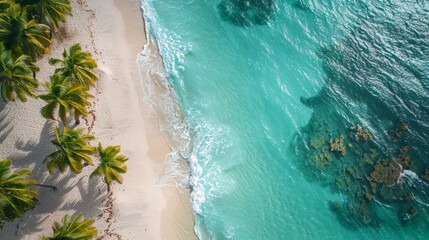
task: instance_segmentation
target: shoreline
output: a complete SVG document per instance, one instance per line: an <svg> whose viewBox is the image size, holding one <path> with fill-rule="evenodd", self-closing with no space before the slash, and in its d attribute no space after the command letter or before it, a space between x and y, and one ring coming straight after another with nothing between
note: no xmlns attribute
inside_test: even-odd
<svg viewBox="0 0 429 240"><path fill-rule="evenodd" d="M39 111L43 103L36 99L31 99L26 103L0 103L0 127L7 130L1 133L0 155L4 158L11 158L13 167L33 169L32 177L41 183L58 185L57 191L39 188L39 205L27 212L23 218L7 223L0 233L0 238L11 239L33 239L37 236L51 233L51 226L54 221L59 221L64 214L76 215L81 211L86 218L93 218L101 238L108 239L167 239L197 239L194 230L194 219L188 194L182 194L175 186L167 185L160 187L156 183L160 177L159 173L170 150L166 137L159 130L159 118L152 107L143 102L143 93L142 81L153 81L149 78L140 79L139 68L136 62L137 55L142 51L143 46L147 46L144 22L139 0L71 0L73 16L67 18L66 23L54 34L51 53L38 60L37 65L42 69L37 75L40 83L45 82L54 70L47 62L50 57L60 57L63 49L80 42L83 50L91 52L99 65L97 72L100 78L94 91L93 105L86 127L96 138L92 145L100 142L104 145L121 145L121 153L129 157L128 171L124 176L124 185L114 184L112 188L112 194L107 195L105 187L101 179L88 179L89 175L93 167L87 167L78 175L67 172L50 175L42 162L44 158L53 148L50 142L53 135L52 128L56 123L42 118ZM160 56L156 54L154 58L160 60ZM82 120L80 127L85 127Z"/></svg>
<svg viewBox="0 0 429 240"><path fill-rule="evenodd" d="M149 79L142 82L143 88L145 92L145 101L148 105L153 106L152 110L156 116L159 129L171 151L163 162L157 173L157 185L162 187L164 195L169 203L164 210L162 216L163 233L163 239L198 239L194 231L195 221L191 207L189 179L190 173L188 163L181 157L183 149L189 150L188 147L189 141L187 129L175 93L166 77L162 58L159 53L154 39L148 34L149 40L144 50L139 56L137 61L140 67L140 73L143 80ZM168 128L174 125L176 127L174 132ZM170 231L166 229L176 229L176 231ZM173 217L173 221L167 221ZM192 212L192 216L188 215Z"/></svg>

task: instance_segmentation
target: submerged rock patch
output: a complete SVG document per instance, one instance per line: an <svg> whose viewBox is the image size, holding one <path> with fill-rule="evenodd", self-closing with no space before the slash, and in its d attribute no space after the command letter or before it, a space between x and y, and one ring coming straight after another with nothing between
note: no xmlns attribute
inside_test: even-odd
<svg viewBox="0 0 429 240"><path fill-rule="evenodd" d="M274 13L275 9L275 4L274 0L223 0L218 6L218 8L220 15L223 20L232 24L236 26L242 27L254 25L266 25L272 17Z"/></svg>

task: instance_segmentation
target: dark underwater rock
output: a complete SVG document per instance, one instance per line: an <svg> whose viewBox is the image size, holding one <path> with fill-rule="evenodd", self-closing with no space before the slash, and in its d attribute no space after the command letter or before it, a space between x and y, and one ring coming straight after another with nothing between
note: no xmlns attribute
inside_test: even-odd
<svg viewBox="0 0 429 240"><path fill-rule="evenodd" d="M275 5L274 0L223 0L218 6L219 13L222 19L236 26L244 27L254 25L266 25L272 17L274 13L275 9Z"/></svg>

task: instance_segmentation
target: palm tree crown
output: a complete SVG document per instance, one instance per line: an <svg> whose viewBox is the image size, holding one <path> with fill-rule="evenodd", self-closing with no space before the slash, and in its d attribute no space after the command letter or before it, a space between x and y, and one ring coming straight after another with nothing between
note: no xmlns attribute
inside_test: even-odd
<svg viewBox="0 0 429 240"><path fill-rule="evenodd" d="M12 4L7 1L0 1L0 12L3 12L11 6L11 5Z"/></svg>
<svg viewBox="0 0 429 240"><path fill-rule="evenodd" d="M55 74L61 74L72 79L73 82L81 84L86 87L95 86L95 82L98 78L91 70L97 67L97 64L93 58L90 52L83 52L80 44L76 44L70 47L69 51L65 50L62 55L64 57L61 59L57 58L53 58L49 60L50 65L54 65L58 63L62 63L62 67L56 69Z"/></svg>
<svg viewBox="0 0 429 240"><path fill-rule="evenodd" d="M35 206L37 202L35 199L37 192L33 189L29 188L29 186L37 184L36 181L27 179L31 174L31 170L19 170L11 173L11 160L6 159L1 161L0 162L0 228L4 221L12 220L23 215L27 210L31 209Z"/></svg>
<svg viewBox="0 0 429 240"><path fill-rule="evenodd" d="M32 18L34 17L41 23L58 28L60 22L65 22L66 16L71 14L71 8L69 0L13 0L21 5L20 6L27 9L28 13Z"/></svg>
<svg viewBox="0 0 429 240"><path fill-rule="evenodd" d="M88 219L83 220L82 214L81 213L70 221L68 215L65 215L62 219L61 224L57 222L54 222L52 228L54 233L52 237L48 237L44 236L39 239L44 240L89 240L97 237L97 229L93 226L94 220Z"/></svg>
<svg viewBox="0 0 429 240"><path fill-rule="evenodd" d="M92 161L90 155L94 154L96 150L95 147L89 145L87 141L94 139L93 135L86 134L82 134L83 129L72 129L66 126L65 126L61 134L56 125L54 128L55 135L55 139L51 141L57 148L57 150L47 156L44 162L47 162L47 166L50 173L52 174L56 168L63 172L64 172L68 166L75 173L81 173L83 166L83 161L87 164L92 165Z"/></svg>
<svg viewBox="0 0 429 240"><path fill-rule="evenodd" d="M16 57L22 54L27 54L34 57L36 54L40 56L49 50L47 48L51 42L49 32L50 34L50 28L46 25L37 23L36 19L30 20L28 23L22 16L23 12L18 6L12 5L0 15L0 41L3 42L5 47L13 52Z"/></svg>
<svg viewBox="0 0 429 240"><path fill-rule="evenodd" d="M15 59L14 59L10 50L4 50L4 46L0 46L0 73L1 95L4 101L15 101L17 96L21 101L25 102L28 96L35 97L35 90L38 85L37 80L33 77L32 73L39 70L38 68L31 63L31 58L26 55L22 55Z"/></svg>
<svg viewBox="0 0 429 240"><path fill-rule="evenodd" d="M64 125L67 119L67 114L73 115L78 125L80 116L86 117L88 114L86 107L91 106L91 103L86 99L94 97L88 93L86 88L84 86L75 84L76 85L69 85L66 78L61 75L54 75L50 77L50 82L45 83L46 94L39 95L38 97L45 101L48 104L42 108L41 112L43 116L48 119L54 119L54 111L58 108L58 115L63 123Z"/></svg>
<svg viewBox="0 0 429 240"><path fill-rule="evenodd" d="M119 174L126 173L127 169L125 162L129 159L123 155L119 155L120 150L120 146L109 146L103 149L101 143L99 143L98 151L100 158L100 163L98 167L94 170L90 176L90 178L97 176L103 176L108 188L108 192L110 192L110 186L114 180L115 181L121 183L122 183L122 178Z"/></svg>

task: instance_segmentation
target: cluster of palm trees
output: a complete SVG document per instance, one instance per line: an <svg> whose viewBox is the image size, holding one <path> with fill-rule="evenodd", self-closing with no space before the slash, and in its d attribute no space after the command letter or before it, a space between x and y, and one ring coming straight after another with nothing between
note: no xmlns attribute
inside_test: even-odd
<svg viewBox="0 0 429 240"><path fill-rule="evenodd" d="M35 64L37 58L49 52L48 48L51 43L52 31L59 27L59 23L65 21L67 15L71 15L71 8L69 0L0 0L0 78L1 96L4 102L19 100L25 102L30 97L43 100L46 104L41 110L42 116L48 119L55 120L59 119L60 125L54 127L55 138L51 141L57 149L47 156L44 161L50 174L54 174L56 169L63 172L69 169L74 173L80 173L85 166L93 164L92 158L96 156L99 160L99 166L91 173L90 178L97 176L103 177L109 193L111 184L115 181L122 183L121 174L126 172L125 162L129 159L120 154L120 146L110 146L103 148L100 142L97 147L90 146L90 141L96 139L92 135L84 133L84 129L75 127L80 124L80 117L86 117L91 103L88 99L93 97L89 92L91 87L95 86L98 77L93 71L97 65L91 54L82 50L80 45L76 44L64 51L61 58L51 58L48 63L58 66L48 81L44 83L44 89L42 94L36 95L39 84L35 73L40 70ZM21 217L28 210L34 208L37 203L37 192L31 186L38 185L36 181L29 179L32 171L26 170L11 171L11 159L0 160L0 228L5 221ZM53 237L45 237L41 239L91 239L97 235L96 229L92 226L93 220L83 220L81 214L70 221L67 215L62 219L62 224L55 222L53 226L54 233ZM74 126L69 126L69 122L74 122Z"/></svg>
<svg viewBox="0 0 429 240"><path fill-rule="evenodd" d="M34 64L37 57L49 52L48 48L51 43L52 31L57 28L60 22L64 22L67 15L71 15L71 8L68 0L0 0L0 40L1 44L0 53L0 71L1 95L4 101L15 101L17 97L22 101L26 101L28 96L35 97L35 90L38 85L35 73L39 70Z"/></svg>

